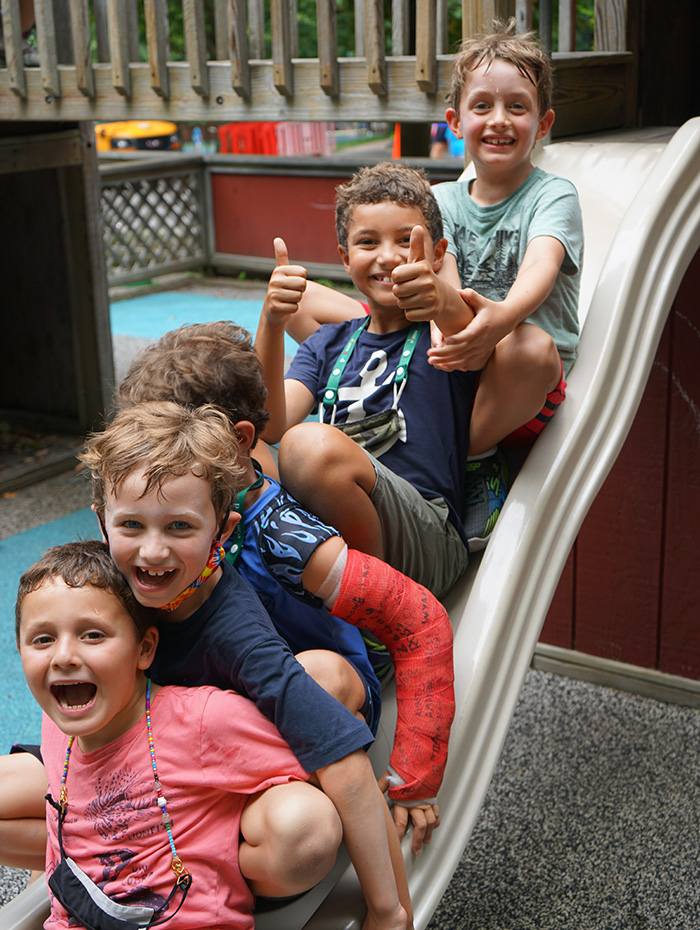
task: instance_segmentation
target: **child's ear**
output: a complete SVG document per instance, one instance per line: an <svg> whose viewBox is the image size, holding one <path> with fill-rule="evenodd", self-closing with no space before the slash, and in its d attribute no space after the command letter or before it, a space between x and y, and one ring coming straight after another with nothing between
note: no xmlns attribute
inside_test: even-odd
<svg viewBox="0 0 700 930"><path fill-rule="evenodd" d="M443 237L434 245L433 266L433 271L438 272L442 265L446 253L447 245L447 239Z"/></svg>
<svg viewBox="0 0 700 930"><path fill-rule="evenodd" d="M242 420L235 423L234 428L236 432L240 448L242 453L249 453L255 442L255 428L251 421Z"/></svg>
<svg viewBox="0 0 700 930"><path fill-rule="evenodd" d="M445 117L451 131L456 138L462 138L462 134L460 126L459 114L455 109L450 107L446 110Z"/></svg>
<svg viewBox="0 0 700 930"><path fill-rule="evenodd" d="M230 511L226 520L219 538L220 543L224 543L229 538L235 527L241 518L241 514L234 511Z"/></svg>
<svg viewBox="0 0 700 930"><path fill-rule="evenodd" d="M346 272L350 273L348 258L348 252L346 248L339 244L338 243L337 249L342 261L345 268Z"/></svg>
<svg viewBox="0 0 700 930"><path fill-rule="evenodd" d="M147 628L146 632L141 643L141 650L137 665L139 669L144 671L149 668L153 661L158 641L158 631L156 627L152 626Z"/></svg>
<svg viewBox="0 0 700 930"><path fill-rule="evenodd" d="M105 531L104 516L105 515L101 515L98 511L95 504L93 503L90 508L97 517L100 528L100 532L102 540L105 544L110 544Z"/></svg>
<svg viewBox="0 0 700 930"><path fill-rule="evenodd" d="M541 119L540 119L536 136L536 142L546 137L553 125L555 117L555 113L553 109L549 109Z"/></svg>

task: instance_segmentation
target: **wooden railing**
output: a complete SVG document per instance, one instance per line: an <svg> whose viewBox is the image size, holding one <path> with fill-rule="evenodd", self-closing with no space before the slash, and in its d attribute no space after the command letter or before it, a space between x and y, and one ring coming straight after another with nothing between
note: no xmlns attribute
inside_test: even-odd
<svg viewBox="0 0 700 930"><path fill-rule="evenodd" d="M339 56L336 0L316 0L316 58L299 58L297 0L182 0L185 60L172 60L167 0L34 0L40 66L24 67L19 0L1 0L6 64L0 68L0 120L101 120L170 118L176 120L360 120L427 121L443 117L451 63L448 30L449 16L461 12L461 34L466 35L489 28L493 18L515 15L521 28L531 23L531 0L465 0L454 10L455 0L392 0L390 21L385 20L383 0L353 0L354 46L344 58ZM587 67L602 58L606 65L624 50L625 0L600 0L596 5L597 53L585 53ZM576 0L560 0L560 49L553 57L577 61L582 55L570 52L570 19ZM551 0L540 0L540 24L551 32ZM266 57L264 31L269 30L271 53Z"/></svg>

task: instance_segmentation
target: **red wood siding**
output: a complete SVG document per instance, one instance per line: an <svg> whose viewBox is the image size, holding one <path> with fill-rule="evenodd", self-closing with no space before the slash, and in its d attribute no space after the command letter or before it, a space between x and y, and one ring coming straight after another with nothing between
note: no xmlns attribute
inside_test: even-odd
<svg viewBox="0 0 700 930"><path fill-rule="evenodd" d="M346 177L324 177L259 174L212 173L211 184L214 219L215 248L217 252L234 255L273 257L273 239L278 236L286 240L290 253L290 261L302 263L312 261L340 265L334 221L335 188L352 174L351 168Z"/></svg>
<svg viewBox="0 0 700 930"><path fill-rule="evenodd" d="M621 453L582 526L542 631L543 642L692 678L700 678L700 563L700 299L700 253L692 262L673 305L638 414Z"/></svg>

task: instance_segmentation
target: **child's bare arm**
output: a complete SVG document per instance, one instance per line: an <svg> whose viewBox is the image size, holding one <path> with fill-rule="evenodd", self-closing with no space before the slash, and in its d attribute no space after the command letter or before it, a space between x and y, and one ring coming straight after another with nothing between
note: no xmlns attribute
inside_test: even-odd
<svg viewBox="0 0 700 930"><path fill-rule="evenodd" d="M335 804L343 825L343 839L361 885L368 911L362 930L410 930L412 926L412 912L404 864L397 836L393 829L388 829L386 805L374 777L369 759L361 749L316 772L321 788Z"/></svg>
<svg viewBox="0 0 700 930"><path fill-rule="evenodd" d="M299 265L290 265L286 243L280 238L275 238L274 243L276 266L272 273L261 313L255 341L255 349L261 363L268 394L266 406L271 415L262 437L267 442L277 442L288 427L303 420L313 407L313 395L299 382L286 382L284 378L284 364L285 360L284 337L286 326L296 312L306 287L306 269Z"/></svg>
<svg viewBox="0 0 700 930"><path fill-rule="evenodd" d="M448 275L442 272L439 254L431 263L427 253L426 242L429 234L422 226L415 226L411 233L408 262L394 269L392 276L394 283L393 291L399 306L410 321L434 321L443 333L448 335L461 331L473 318L472 310L459 295L459 277L456 271L456 263L453 256L445 255L443 264L450 258L454 264L454 274Z"/></svg>
<svg viewBox="0 0 700 930"><path fill-rule="evenodd" d="M512 287L503 301L493 301L470 289L461 290L462 297L475 313L474 320L458 333L449 335L428 351L428 357L431 364L444 369L480 370L485 365L498 342L511 332L538 308L551 292L565 254L564 246L554 237L541 236L534 239L527 248L523 261Z"/></svg>
<svg viewBox="0 0 700 930"><path fill-rule="evenodd" d="M358 301L346 294L316 282L308 281L296 313L291 316L287 325L287 332L300 344L321 325L329 323L340 323L361 316L363 311Z"/></svg>

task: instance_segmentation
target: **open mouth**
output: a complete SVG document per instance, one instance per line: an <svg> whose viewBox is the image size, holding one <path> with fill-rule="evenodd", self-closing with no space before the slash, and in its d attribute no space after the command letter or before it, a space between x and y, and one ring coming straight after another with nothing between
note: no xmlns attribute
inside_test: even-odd
<svg viewBox="0 0 700 930"><path fill-rule="evenodd" d="M91 703L96 693L96 685L88 682L76 682L65 684L55 684L51 686L51 692L55 700L62 708L69 709L78 709L86 707Z"/></svg>
<svg viewBox="0 0 700 930"><path fill-rule="evenodd" d="M485 144L500 147L508 147L514 144L515 140L510 138L497 138L487 137L482 140Z"/></svg>
<svg viewBox="0 0 700 930"><path fill-rule="evenodd" d="M176 569L166 570L150 570L138 567L136 569L137 579L143 586L157 588L167 585L171 580L175 573Z"/></svg>

